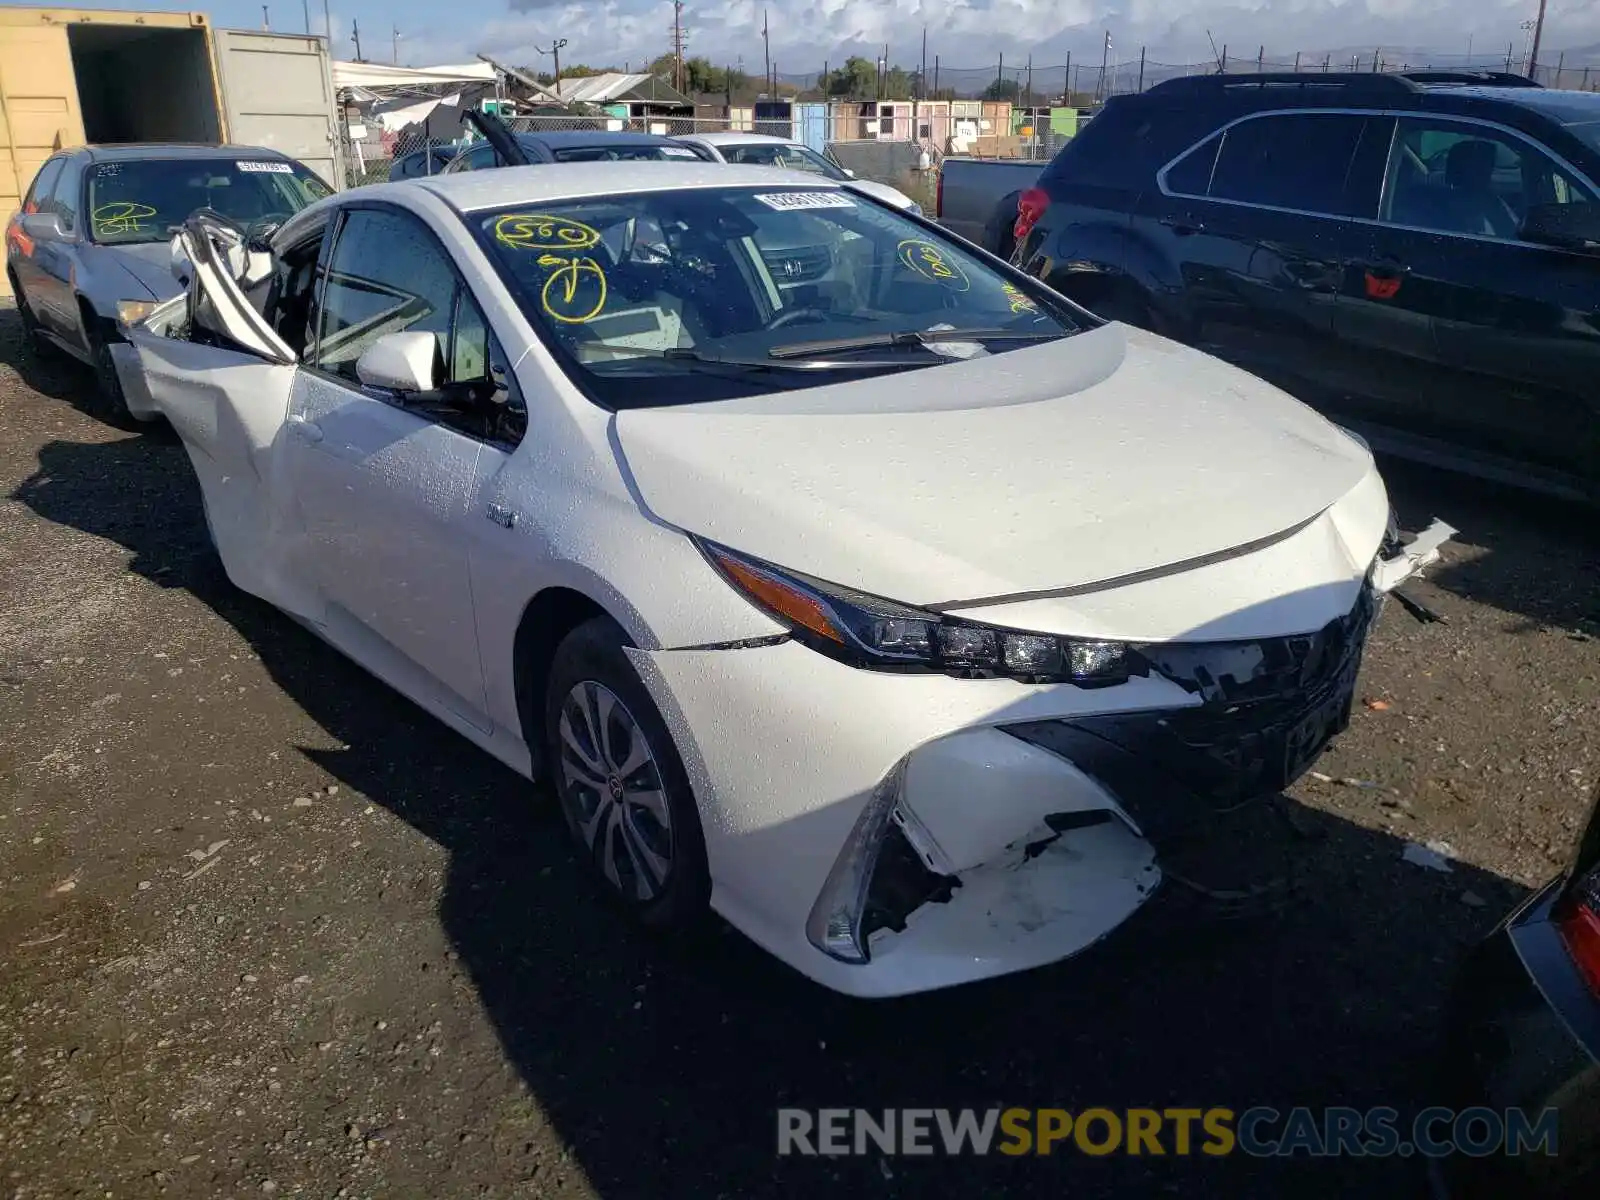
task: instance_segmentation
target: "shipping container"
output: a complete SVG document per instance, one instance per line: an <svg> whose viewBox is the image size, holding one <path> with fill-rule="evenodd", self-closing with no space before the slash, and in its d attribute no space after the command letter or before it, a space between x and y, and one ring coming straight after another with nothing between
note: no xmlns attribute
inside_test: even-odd
<svg viewBox="0 0 1600 1200"><path fill-rule="evenodd" d="M213 31L205 14L0 7L0 223L9 220L41 164L57 150L81 144L143 142L235 143L268 146L302 160L336 189L344 184L343 156L326 45L322 38L248 31ZM0 294L8 294L8 284L0 277Z"/></svg>

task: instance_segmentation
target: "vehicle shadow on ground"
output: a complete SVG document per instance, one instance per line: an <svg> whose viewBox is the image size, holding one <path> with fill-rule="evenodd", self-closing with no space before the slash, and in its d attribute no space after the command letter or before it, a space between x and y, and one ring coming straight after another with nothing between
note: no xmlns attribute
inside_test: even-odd
<svg viewBox="0 0 1600 1200"><path fill-rule="evenodd" d="M239 631L283 690L347 750L305 752L349 789L385 806L450 853L440 918L509 1057L598 1196L922 1195L1320 1197L1419 1195L1416 1165L1403 1161L1087 1156L1068 1148L1044 1159L777 1159L777 1107L1150 1107L1392 1105L1405 1110L1430 1099L1433 1046L1451 967L1521 889L1465 864L1442 874L1401 861L1402 841L1281 799L1227 817L1208 881L1222 887L1288 874L1295 891L1280 911L1228 920L1171 884L1126 927L1077 960L1022 976L901 1001L861 1003L824 993L725 929L679 944L636 934L599 902L568 851L559 819L540 793L287 620L229 586L208 547L197 489L180 445L134 437L101 444L49 443L15 498L42 517L118 543L132 552L132 569L162 586L187 588ZM126 513L129 492L161 520Z"/></svg>
<svg viewBox="0 0 1600 1200"><path fill-rule="evenodd" d="M91 368L61 351L52 349L42 353L26 346L21 320L14 299L0 299L0 359L12 365L26 385L43 396L68 404L93 419L114 428L152 433L159 437L174 437L165 421L140 422L127 415L113 419L99 400Z"/></svg>
<svg viewBox="0 0 1600 1200"><path fill-rule="evenodd" d="M1428 584L1522 617L1528 627L1553 626L1591 636L1600 636L1600 523L1593 508L1547 498L1414 464L1385 460L1380 464L1403 527L1419 531L1436 515L1460 530L1443 564L1427 572Z"/></svg>

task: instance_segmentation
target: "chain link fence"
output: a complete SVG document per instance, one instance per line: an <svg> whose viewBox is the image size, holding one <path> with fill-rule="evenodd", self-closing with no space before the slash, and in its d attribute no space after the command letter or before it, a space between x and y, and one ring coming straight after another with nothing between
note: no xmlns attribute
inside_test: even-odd
<svg viewBox="0 0 1600 1200"><path fill-rule="evenodd" d="M944 66L936 56L924 67L890 69L887 86L869 81L865 89L827 96L839 100L910 99L914 93L929 98L1009 100L1028 107L1063 103L1084 106L1113 95L1140 91L1171 78L1221 73L1388 71L1399 72L1423 70L1530 74L1527 47L1510 47L1502 54L1462 54L1385 51L1380 48L1342 56L1324 53L1268 54L1264 47L1244 56L1224 44L1212 60L1173 64L1148 57L1142 49L1137 57L1098 55L1044 66L1002 59L981 67ZM1530 75L1545 87L1600 92L1600 65L1567 65L1564 54L1555 51L1534 67ZM776 75L780 90L805 98L823 98L817 90L822 72ZM840 75L835 69L827 78L836 84Z"/></svg>
<svg viewBox="0 0 1600 1200"><path fill-rule="evenodd" d="M1052 107L1073 108L1090 117L1104 98L1140 91L1170 79L1200 74L1311 73L1358 71L1508 71L1527 74L1528 62L1511 48L1501 55L1406 55L1377 49L1340 58L1328 54L1267 57L1264 47L1243 58L1222 45L1212 61L1173 64L1140 56L1039 66L1000 60L990 67L949 67L936 57L926 71L893 69L868 94L825 95L816 88L822 73L774 74L778 95L802 102L828 102L832 108L880 100L905 103L916 96L933 101L986 99L1042 111L1038 118L1015 117L1011 129L993 131L1013 135L1015 156L1033 160L1050 160L1075 133L1074 122L1060 128L1042 112ZM438 136L436 121L431 136L416 128L390 133L371 122L363 137L346 139L349 187L388 181L397 163L396 178L432 174L474 143L476 135L463 126L454 136ZM831 154L863 177L914 189L936 173L909 169L900 158L874 148L890 142L910 146L911 157L924 150L937 162L949 148L944 143L955 118L938 125L945 133L924 135L920 118L901 115L908 127L903 135L858 134L852 120L829 115L825 142ZM516 131L596 129L679 135L734 130L801 139L799 122L756 120L751 107L735 108L733 117L656 115L621 117L602 112L519 117L510 122ZM1600 66L1568 65L1559 52L1531 72L1544 87L1600 91Z"/></svg>

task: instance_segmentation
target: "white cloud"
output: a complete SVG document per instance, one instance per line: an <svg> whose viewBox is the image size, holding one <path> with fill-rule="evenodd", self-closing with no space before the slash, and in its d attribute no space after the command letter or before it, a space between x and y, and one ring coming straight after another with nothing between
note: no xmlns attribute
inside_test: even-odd
<svg viewBox="0 0 1600 1200"><path fill-rule="evenodd" d="M763 64L762 13L770 20L772 58L782 73L807 72L889 43L891 59L907 66L916 62L925 25L930 63L936 53L945 67L984 68L1002 55L1019 66L1032 53L1036 66L1061 64L1069 50L1075 61L1098 63L1104 30L1113 36L1113 59L1136 59L1144 46L1154 62L1202 62L1212 57L1207 32L1235 58L1253 58L1264 44L1268 60L1289 61L1296 51L1315 53L1375 46L1445 55L1503 55L1508 44L1520 60L1528 36L1520 26L1536 12L1536 0L1270 0L1134 0L768 0L688 0L684 16L690 51L727 64L742 56L746 69L759 75ZM512 10L474 29L460 24L427 37L430 61L466 60L479 51L516 63L550 65L536 50L564 37L563 63L638 65L668 50L673 13L669 0L607 0L591 5L566 0L511 0ZM1546 25L1546 60L1562 49L1600 43L1600 4L1593 0L1551 0Z"/></svg>

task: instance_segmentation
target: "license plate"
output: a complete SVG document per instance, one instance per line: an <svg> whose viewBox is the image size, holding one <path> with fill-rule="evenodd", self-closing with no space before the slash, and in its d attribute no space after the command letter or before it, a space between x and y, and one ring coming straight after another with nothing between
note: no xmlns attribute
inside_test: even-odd
<svg viewBox="0 0 1600 1200"><path fill-rule="evenodd" d="M1285 738L1284 765L1285 787L1303 774L1331 740L1347 726L1353 701L1357 659L1341 676L1324 700L1303 716L1290 730Z"/></svg>

